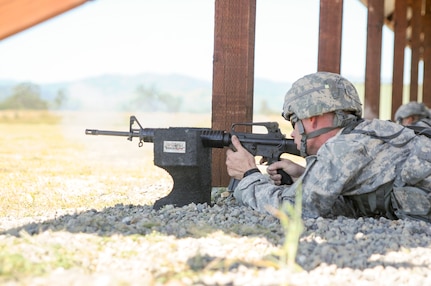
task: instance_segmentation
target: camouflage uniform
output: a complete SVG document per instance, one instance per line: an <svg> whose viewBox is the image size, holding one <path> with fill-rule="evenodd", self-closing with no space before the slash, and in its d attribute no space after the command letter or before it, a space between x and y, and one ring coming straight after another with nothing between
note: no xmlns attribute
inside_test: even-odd
<svg viewBox="0 0 431 286"><path fill-rule="evenodd" d="M418 136L410 129L392 122L380 120L360 120L356 101L356 90L348 90L352 85L343 86L341 90L347 90L346 95L340 94L336 89L343 85L337 82L332 87L325 84L325 90L321 91L316 83L307 82L310 78L306 78L306 90L315 92L311 98L316 98L316 92L323 96L319 104L317 113L304 107L303 104L312 105L302 94L307 94L307 91L301 91L304 79L299 87L294 84L286 96L290 103L298 99L292 106L285 102L284 117L297 116L301 119L327 112L324 105L333 106L332 102L328 101L324 93L337 93L335 99L345 98L344 106L338 106L336 110L343 109L348 105L353 107L348 114L356 114L357 120L334 120L337 126L346 126L321 146L316 155L306 156L307 165L304 173L292 186L278 186L273 184L266 174L255 173L243 178L234 191L235 198L241 203L262 212L266 212L268 205L278 208L285 201L294 203L296 190L302 188L303 206L303 216L312 218L342 216L354 217L365 216L382 216L393 219L411 217L430 221L431 159L431 142L428 137ZM333 78L334 74L318 73L311 76L312 81L317 76ZM298 109L288 112L295 103ZM317 83L323 78L317 78ZM350 98L349 93L355 95Z"/></svg>
<svg viewBox="0 0 431 286"><path fill-rule="evenodd" d="M412 116L417 116L419 119L411 124L411 125L416 126L427 127L431 127L431 111L422 103L417 102L413 101L400 106L397 110L395 114L395 119L397 123L401 124L402 120L405 118Z"/></svg>

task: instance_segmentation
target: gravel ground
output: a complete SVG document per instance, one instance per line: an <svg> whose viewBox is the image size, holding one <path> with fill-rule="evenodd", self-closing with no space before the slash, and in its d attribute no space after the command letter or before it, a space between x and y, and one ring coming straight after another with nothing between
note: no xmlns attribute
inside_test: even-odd
<svg viewBox="0 0 431 286"><path fill-rule="evenodd" d="M39 217L18 219L11 217L0 218L0 243L8 246L1 252L25 254L26 259L36 263L57 260L56 266L37 274L14 276L0 280L5 285L321 285L431 285L431 225L425 222L366 218L350 219L341 217L335 220L319 218L304 220L305 229L301 236L296 260L299 268L285 267L277 258L282 248L284 237L283 229L278 220L269 215L261 214L236 204L232 196L222 197L222 190L214 189L214 206L192 204L178 209L168 206L156 211L149 205L117 205L100 210L65 210ZM58 268L59 258L64 266Z"/></svg>

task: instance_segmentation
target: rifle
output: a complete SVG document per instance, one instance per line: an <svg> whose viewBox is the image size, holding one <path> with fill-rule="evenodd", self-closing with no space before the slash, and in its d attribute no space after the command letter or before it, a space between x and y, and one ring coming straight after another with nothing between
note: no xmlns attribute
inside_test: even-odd
<svg viewBox="0 0 431 286"><path fill-rule="evenodd" d="M262 156L262 161L270 164L280 160L281 155L285 153L291 154L299 156L300 154L293 139L288 139L282 134L277 122L259 122L257 123L236 123L232 124L231 130L230 134L224 131L203 131L201 135L202 140L205 147L221 148L226 147L232 147L231 140L232 135L236 135L244 148L254 156ZM262 126L266 128L267 132L262 134L257 133L237 132L235 129L240 126ZM276 170L282 177L281 184L291 185L293 182L292 178L285 172L281 169ZM232 178L227 189L234 191L234 190L239 182L240 181Z"/></svg>
<svg viewBox="0 0 431 286"><path fill-rule="evenodd" d="M288 139L281 133L277 122L243 123L232 124L231 132L206 128L175 127L165 128L143 128L135 116L130 116L129 131L114 131L91 129L85 129L85 135L101 135L126 137L131 141L135 138L139 139L138 147L142 147L144 142L154 143L154 164L164 169L172 176L174 184L173 188L167 196L156 201L153 207L158 209L168 204L172 204L176 206L182 206L191 203L211 203L211 148L218 148L231 147L231 136L236 135L245 149L255 156L262 156L262 160L270 164L279 160L281 155L285 153L300 155L292 138ZM268 133L263 134L242 132L235 130L240 126L262 126L266 128ZM290 176L280 169L279 172L283 178L282 182L286 184L292 184ZM228 188L233 191L237 184L238 180L231 180Z"/></svg>

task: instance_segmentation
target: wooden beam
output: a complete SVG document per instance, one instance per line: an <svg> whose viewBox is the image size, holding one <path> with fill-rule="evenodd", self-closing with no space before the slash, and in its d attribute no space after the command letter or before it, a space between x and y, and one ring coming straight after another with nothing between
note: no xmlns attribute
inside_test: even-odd
<svg viewBox="0 0 431 286"><path fill-rule="evenodd" d="M22 31L33 26L60 14L87 2L89 0L19 0L0 0L0 40Z"/></svg>
<svg viewBox="0 0 431 286"><path fill-rule="evenodd" d="M225 130L229 131L233 123L252 122L253 118L253 100L254 66L255 29L256 7L256 0L215 0L215 24L213 70L212 105L212 128L216 130ZM227 186L229 182L229 177L227 174L225 162L226 158L224 149L214 149L212 156L213 160L212 165L212 186ZM252 131L248 128L241 131Z"/></svg>
<svg viewBox="0 0 431 286"><path fill-rule="evenodd" d="M382 30L384 19L384 1L380 0L368 0L367 42L366 47L366 65L364 105L365 106L364 117L368 119L379 118L380 98L381 76L381 62L382 40Z"/></svg>
<svg viewBox="0 0 431 286"><path fill-rule="evenodd" d="M319 36L318 53L318 71L325 71L337 73L340 73L342 32L343 4L343 0L320 0Z"/></svg>
<svg viewBox="0 0 431 286"><path fill-rule="evenodd" d="M425 14L423 20L424 20L423 25L424 33L423 56L424 69L423 78L423 98L422 102L429 107L431 107L431 0L426 0L426 5Z"/></svg>
<svg viewBox="0 0 431 286"><path fill-rule="evenodd" d="M406 35L407 23L407 5L406 1L400 1L395 1L394 22L394 49L393 68L392 91L392 99L391 118L394 118L395 111L402 105L403 97L403 85L404 71L404 55L405 51L407 34Z"/></svg>
<svg viewBox="0 0 431 286"><path fill-rule="evenodd" d="M422 46L420 37L421 35L421 20L422 16L421 13L422 5L422 1L416 1L412 1L411 8L412 12L411 25L411 40L410 44L411 50L411 57L410 80L410 101L418 101L418 87L419 81L418 77L419 71L419 64L421 56L421 46Z"/></svg>

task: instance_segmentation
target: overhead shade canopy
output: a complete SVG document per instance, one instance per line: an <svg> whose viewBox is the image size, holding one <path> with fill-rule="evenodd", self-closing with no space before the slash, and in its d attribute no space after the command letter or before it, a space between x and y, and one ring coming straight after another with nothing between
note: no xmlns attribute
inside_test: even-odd
<svg viewBox="0 0 431 286"><path fill-rule="evenodd" d="M24 30L76 7L88 1L89 0L0 0L0 40Z"/></svg>
<svg viewBox="0 0 431 286"><path fill-rule="evenodd" d="M393 31L395 30L395 11L396 9L395 4L395 0L384 0L384 6L383 11L384 19L384 23L387 27ZM407 24L406 31L406 43L407 47L411 42L412 36L412 24L413 10L412 12L413 3L422 6L422 0L404 0L408 6L406 13L406 20ZM368 0L360 0L364 5L368 7Z"/></svg>

